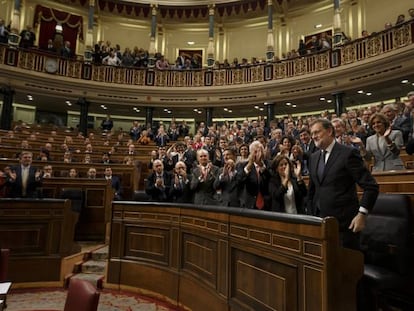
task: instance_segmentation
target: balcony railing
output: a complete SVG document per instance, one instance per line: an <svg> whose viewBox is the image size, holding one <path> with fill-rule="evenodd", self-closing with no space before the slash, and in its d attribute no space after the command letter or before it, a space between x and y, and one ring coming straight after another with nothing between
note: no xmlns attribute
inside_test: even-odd
<svg viewBox="0 0 414 311"><path fill-rule="evenodd" d="M240 68L221 69L217 70L208 68L196 70L161 70L97 65L79 60L65 59L33 49L27 50L18 49L5 45L0 45L0 64L11 66L27 70L46 73L46 63L52 57L56 62L56 70L55 75L70 78L117 84L143 86L170 87L196 87L213 86L218 87L225 86L249 84L296 77L354 63L400 49L414 43L414 19L403 24L372 35L366 38L357 39L332 50L328 50L302 57Z"/></svg>

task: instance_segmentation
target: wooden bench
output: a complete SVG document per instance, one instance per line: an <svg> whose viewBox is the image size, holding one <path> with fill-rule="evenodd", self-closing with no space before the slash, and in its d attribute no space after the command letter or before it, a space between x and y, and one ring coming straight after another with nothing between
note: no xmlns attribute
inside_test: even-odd
<svg viewBox="0 0 414 311"><path fill-rule="evenodd" d="M33 161L32 165L40 169L42 169L44 165L48 164L52 165L55 177L67 176L70 169L72 168L76 168L81 176L86 177L88 169L91 167L95 167L98 173L98 177L103 177L103 173L106 167L110 166L112 168L113 174L120 177L123 190L123 195L124 199L128 200L132 198L135 190L138 190L140 182L141 176L140 162L138 162L134 165L130 166L122 164L110 164L94 163L90 164L80 163L68 163L49 161L51 162ZM1 169L7 166L13 166L19 163L17 159L0 159L0 167Z"/></svg>

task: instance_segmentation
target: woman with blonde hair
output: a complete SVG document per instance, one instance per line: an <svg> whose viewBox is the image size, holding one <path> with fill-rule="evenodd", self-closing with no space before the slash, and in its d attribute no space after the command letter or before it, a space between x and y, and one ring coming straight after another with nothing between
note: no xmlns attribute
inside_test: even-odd
<svg viewBox="0 0 414 311"><path fill-rule="evenodd" d="M400 148L404 145L403 138L401 131L392 129L388 120L384 114L380 113L376 113L371 116L369 123L370 127L376 132L367 138L366 145L366 150L364 156L366 160L371 160L372 156L374 159L374 164L372 170L375 171L403 170L404 166L402 159L400 157Z"/></svg>

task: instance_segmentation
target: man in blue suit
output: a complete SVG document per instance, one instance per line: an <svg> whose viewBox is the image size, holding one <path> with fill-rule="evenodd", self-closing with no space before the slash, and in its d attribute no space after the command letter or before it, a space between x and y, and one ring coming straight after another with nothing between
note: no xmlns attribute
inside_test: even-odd
<svg viewBox="0 0 414 311"><path fill-rule="evenodd" d="M106 167L104 173L105 179L111 182L112 189L114 190L114 200L122 200L122 188L120 178L117 176L112 175L112 171L111 167Z"/></svg>

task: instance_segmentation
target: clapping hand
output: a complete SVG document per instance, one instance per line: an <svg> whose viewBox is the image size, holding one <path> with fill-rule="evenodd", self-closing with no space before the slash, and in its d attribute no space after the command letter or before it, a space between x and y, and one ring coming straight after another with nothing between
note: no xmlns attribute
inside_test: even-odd
<svg viewBox="0 0 414 311"><path fill-rule="evenodd" d="M11 170L9 174L9 177L12 182L14 182L16 180L17 176L17 174L15 170Z"/></svg>
<svg viewBox="0 0 414 311"><path fill-rule="evenodd" d="M301 162L302 161L298 160L295 162L294 173L297 178L299 178L301 175Z"/></svg>
<svg viewBox="0 0 414 311"><path fill-rule="evenodd" d="M39 179L40 178L42 174L41 170L37 169L35 173L35 179Z"/></svg>
<svg viewBox="0 0 414 311"><path fill-rule="evenodd" d="M386 138L389 137L390 134L392 130L392 129L391 125L384 133L383 135L385 139Z"/></svg>

